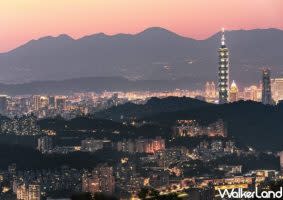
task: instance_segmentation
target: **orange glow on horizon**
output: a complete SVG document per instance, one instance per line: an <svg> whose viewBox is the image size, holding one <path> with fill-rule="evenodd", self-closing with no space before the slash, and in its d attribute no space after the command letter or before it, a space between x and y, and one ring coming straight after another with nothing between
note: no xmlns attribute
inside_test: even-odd
<svg viewBox="0 0 283 200"><path fill-rule="evenodd" d="M240 0L165 0L90 0L60 0L56 1L44 0L3 0L0 4L0 50L1 52L10 50L30 40L49 35L58 35L64 33L76 38L100 32L108 34L127 33L136 33L150 27L157 26L168 29L184 36L200 39L206 38L218 31L223 27L231 29L278 28L283 29L283 1L279 0L256 0L252 1Z"/></svg>

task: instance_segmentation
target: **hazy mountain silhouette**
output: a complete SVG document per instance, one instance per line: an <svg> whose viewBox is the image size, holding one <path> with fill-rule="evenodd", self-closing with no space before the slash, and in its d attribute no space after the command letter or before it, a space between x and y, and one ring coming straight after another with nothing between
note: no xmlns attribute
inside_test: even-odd
<svg viewBox="0 0 283 200"><path fill-rule="evenodd" d="M192 84L192 82L197 83L197 79L193 80L194 79L185 78L174 80L129 80L125 78L119 77L85 77L83 78L78 78L70 79L59 81L35 81L27 83L11 84L0 84L0 93L3 94L13 95L32 94L68 94L76 92L90 92L115 91L131 91L135 90L140 91L156 91L173 90L177 88L200 87L196 84Z"/></svg>
<svg viewBox="0 0 283 200"><path fill-rule="evenodd" d="M61 35L57 37L44 37L40 39L31 41L9 52L0 54L0 82L24 82L38 80L59 80L82 77L120 76L132 79L150 80L164 79L171 80L183 78L187 78L192 83L201 82L205 80L216 80L217 60L217 52L220 41L220 37L219 32L205 40L196 40L180 36L167 30L160 28L150 28L142 32L134 35L126 34L121 34L110 36L101 33L88 36L75 40L66 35ZM260 68L264 66L271 66L273 75L279 76L283 71L283 61L282 57L283 43L283 31L276 29L256 29L245 31L246 30L227 31L226 36L227 40L227 44L231 52L231 78L243 82L248 82L260 80Z"/></svg>

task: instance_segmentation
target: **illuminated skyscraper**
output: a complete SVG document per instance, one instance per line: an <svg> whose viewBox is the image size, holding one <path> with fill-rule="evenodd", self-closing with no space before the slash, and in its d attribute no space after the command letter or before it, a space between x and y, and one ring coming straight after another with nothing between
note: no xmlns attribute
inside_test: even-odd
<svg viewBox="0 0 283 200"><path fill-rule="evenodd" d="M66 106L66 97L64 96L56 96L55 103L55 105L56 109L61 110L65 110Z"/></svg>
<svg viewBox="0 0 283 200"><path fill-rule="evenodd" d="M264 70L263 68L262 75L262 103L265 104L272 104L271 91L271 86L270 73L270 69L266 68Z"/></svg>
<svg viewBox="0 0 283 200"><path fill-rule="evenodd" d="M41 192L40 185L36 184L31 184L30 186L29 184L28 191L28 200L40 200L41 198Z"/></svg>
<svg viewBox="0 0 283 200"><path fill-rule="evenodd" d="M260 101L261 101L262 91L261 86L257 87L256 85L251 85L253 86L246 87L244 88L243 95L244 100Z"/></svg>
<svg viewBox="0 0 283 200"><path fill-rule="evenodd" d="M19 185L16 189L17 200L28 200L28 191L24 183L23 185Z"/></svg>
<svg viewBox="0 0 283 200"><path fill-rule="evenodd" d="M227 47L226 46L225 42L224 29L222 31L221 46L218 51L219 53L219 61L218 80L219 99L219 103L221 104L229 102L228 101L229 80L229 51Z"/></svg>
<svg viewBox="0 0 283 200"><path fill-rule="evenodd" d="M33 107L35 111L38 111L40 108L40 96L38 95L34 95L33 98Z"/></svg>
<svg viewBox="0 0 283 200"><path fill-rule="evenodd" d="M214 82L211 82L211 88L210 86L211 95L214 99L216 95L216 91L215 84Z"/></svg>
<svg viewBox="0 0 283 200"><path fill-rule="evenodd" d="M230 102L234 102L238 100L238 88L235 82L233 81L231 85L229 93L230 95L229 96Z"/></svg>
<svg viewBox="0 0 283 200"><path fill-rule="evenodd" d="M208 82L206 82L205 89L205 97L209 97L210 93L210 83Z"/></svg>
<svg viewBox="0 0 283 200"><path fill-rule="evenodd" d="M205 89L205 97L208 98L215 98L216 95L215 84L214 82L209 83L211 82L206 82Z"/></svg>
<svg viewBox="0 0 283 200"><path fill-rule="evenodd" d="M280 160L280 168L282 172L283 170L283 152L282 150L279 154Z"/></svg>
<svg viewBox="0 0 283 200"><path fill-rule="evenodd" d="M56 105L55 100L55 96L49 96L49 101L48 99L49 104L49 108L53 108L54 110L55 106L55 103Z"/></svg>
<svg viewBox="0 0 283 200"><path fill-rule="evenodd" d="M271 83L272 99L275 100L277 102L281 100L283 100L283 78L274 78L276 79L271 79Z"/></svg>

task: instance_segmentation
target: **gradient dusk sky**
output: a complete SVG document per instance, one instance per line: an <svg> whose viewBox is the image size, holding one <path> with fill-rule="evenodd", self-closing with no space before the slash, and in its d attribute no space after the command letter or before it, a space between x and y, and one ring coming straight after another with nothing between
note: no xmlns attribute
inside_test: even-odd
<svg viewBox="0 0 283 200"><path fill-rule="evenodd" d="M208 37L218 31L222 27L230 29L278 28L283 30L283 0L1 0L0 5L0 51L3 52L14 48L30 40L49 35L55 36L64 33L76 38L99 32L103 32L107 34L126 33L137 33L149 27L156 26L162 27L168 29L184 36L200 39Z"/></svg>

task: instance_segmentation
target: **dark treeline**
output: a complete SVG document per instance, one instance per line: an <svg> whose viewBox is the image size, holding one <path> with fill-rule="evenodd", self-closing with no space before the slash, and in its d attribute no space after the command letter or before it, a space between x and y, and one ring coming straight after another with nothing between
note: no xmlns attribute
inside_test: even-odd
<svg viewBox="0 0 283 200"><path fill-rule="evenodd" d="M125 116L129 119L135 118L141 120L150 121L166 129L165 127L172 127L177 119L194 119L204 124L210 123L219 119L223 119L227 125L229 137L233 137L243 144L253 146L261 150L282 150L283 133L282 135L283 125L282 121L283 115L283 104L281 103L275 106L265 105L258 102L246 101L241 101L222 105L212 104L189 98L185 98L169 97L170 98L160 99L154 98L145 105L138 105L134 106L130 104L126 104L111 108L107 110L97 114L97 116L109 119L119 120L118 116Z"/></svg>
<svg viewBox="0 0 283 200"><path fill-rule="evenodd" d="M162 113L148 117L145 119L155 121L161 124L172 124L178 119L195 119L199 121L208 122L214 121L218 119L223 119L226 123L229 137L233 137L239 142L248 146L252 146L260 150L272 150L281 151L282 147L283 133L282 135L283 125L282 121L283 115L283 103L276 106L270 106L261 104L261 103L249 101L238 101L240 102L222 105L216 105L195 109L172 112Z"/></svg>
<svg viewBox="0 0 283 200"><path fill-rule="evenodd" d="M30 147L23 146L17 145L6 145L2 144L0 147L0 159L1 157L0 168L3 169L7 169L7 166L13 164L11 163L16 163L18 169L56 169L64 165L79 169L86 168L92 168L100 163L105 163L112 164L119 161L123 156L126 156L126 154L110 150L110 149L99 150L96 152L91 154L89 153L76 152L67 154L42 154L38 151Z"/></svg>

